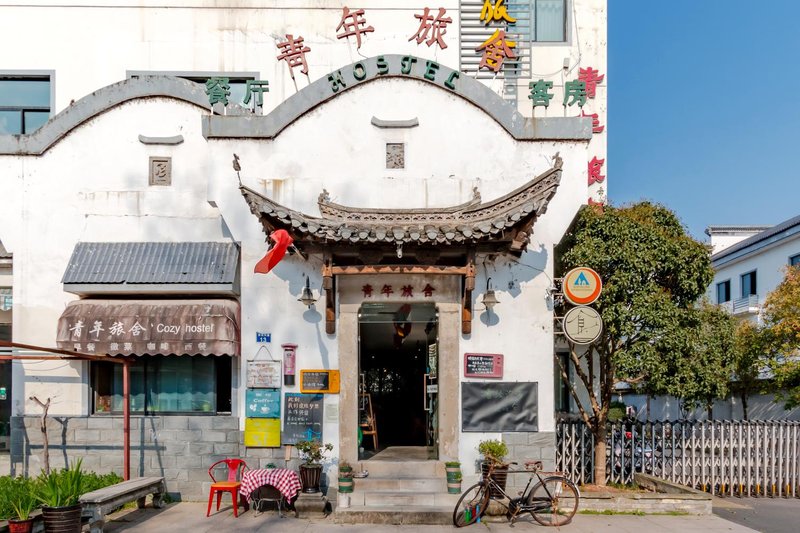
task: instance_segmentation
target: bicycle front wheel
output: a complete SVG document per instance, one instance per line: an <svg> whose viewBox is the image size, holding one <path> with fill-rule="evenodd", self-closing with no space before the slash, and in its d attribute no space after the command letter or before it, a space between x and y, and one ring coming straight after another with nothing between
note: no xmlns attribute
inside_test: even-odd
<svg viewBox="0 0 800 533"><path fill-rule="evenodd" d="M529 494L526 502L534 519L540 524L546 526L559 526L568 524L576 513L579 503L579 491L571 481L563 477L553 476L544 479L533 488Z"/></svg>
<svg viewBox="0 0 800 533"><path fill-rule="evenodd" d="M477 483L466 490L459 499L454 509L453 516L453 524L457 527L462 527L470 525L476 522L479 517L483 516L489 503L489 491L483 484Z"/></svg>

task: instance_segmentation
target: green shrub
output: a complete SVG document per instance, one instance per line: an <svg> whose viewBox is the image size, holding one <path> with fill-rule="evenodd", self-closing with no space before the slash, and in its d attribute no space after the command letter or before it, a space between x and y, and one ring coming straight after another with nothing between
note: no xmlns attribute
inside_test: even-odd
<svg viewBox="0 0 800 533"><path fill-rule="evenodd" d="M14 511L11 502L11 496L13 492L14 480L9 476L2 476L0 479L0 520L6 520L14 517Z"/></svg>
<svg viewBox="0 0 800 533"><path fill-rule="evenodd" d="M87 493L109 486L122 482L123 478L114 472L105 474L98 474L94 472L85 472L83 478L83 494Z"/></svg>
<svg viewBox="0 0 800 533"><path fill-rule="evenodd" d="M504 464L504 460L509 451L506 444L499 440L487 440L479 442L478 450L484 457L486 461L499 465Z"/></svg>

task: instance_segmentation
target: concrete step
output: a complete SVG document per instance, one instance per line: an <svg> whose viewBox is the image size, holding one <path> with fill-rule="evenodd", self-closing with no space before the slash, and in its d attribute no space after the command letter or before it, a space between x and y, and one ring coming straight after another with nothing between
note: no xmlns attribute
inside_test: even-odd
<svg viewBox="0 0 800 533"><path fill-rule="evenodd" d="M444 462L436 461L386 461L374 460L359 461L354 467L355 470L367 470L369 473L369 477L392 478L445 478L445 472ZM357 479L356 483L361 480Z"/></svg>
<svg viewBox="0 0 800 533"><path fill-rule="evenodd" d="M452 495L445 492L425 492L399 491L379 491L361 492L357 490L350 495L351 506L379 507L388 506L401 506L430 507L444 506L452 509L455 505L460 495Z"/></svg>
<svg viewBox="0 0 800 533"><path fill-rule="evenodd" d="M334 514L334 521L341 524L359 524L363 523L404 525L409 524L440 525L452 525L453 506L401 506L391 505L368 507L352 506L348 508L337 508Z"/></svg>
<svg viewBox="0 0 800 533"><path fill-rule="evenodd" d="M424 478L416 477L412 478L392 477L393 478L373 476L371 472L369 477L354 480L356 490L363 492L380 491L437 492L447 492L447 486L446 478L444 476L435 478Z"/></svg>

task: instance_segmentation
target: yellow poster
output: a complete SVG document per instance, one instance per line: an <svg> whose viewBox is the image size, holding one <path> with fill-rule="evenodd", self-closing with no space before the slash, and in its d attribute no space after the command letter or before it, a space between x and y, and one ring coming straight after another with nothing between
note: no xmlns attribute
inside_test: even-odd
<svg viewBox="0 0 800 533"><path fill-rule="evenodd" d="M280 419L246 418L244 438L244 445L247 447L280 447Z"/></svg>

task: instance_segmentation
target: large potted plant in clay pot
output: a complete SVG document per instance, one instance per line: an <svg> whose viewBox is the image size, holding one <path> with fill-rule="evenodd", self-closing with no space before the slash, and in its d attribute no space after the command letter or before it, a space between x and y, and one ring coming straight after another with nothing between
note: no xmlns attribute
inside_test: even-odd
<svg viewBox="0 0 800 533"><path fill-rule="evenodd" d="M78 500L83 492L84 479L81 467L82 460L78 460L68 468L60 470L54 470L47 474L42 474L37 481L36 499L42 504L42 513L46 533L81 533L81 505Z"/></svg>
<svg viewBox="0 0 800 533"><path fill-rule="evenodd" d="M509 465L505 462L505 458L508 454L508 449L505 443L499 440L486 440L480 442L478 448L479 453L484 456L481 466L482 475L485 476L489 473L490 464L494 466L492 477L501 488L505 489ZM494 488L492 490L492 497L502 498L502 494Z"/></svg>
<svg viewBox="0 0 800 533"><path fill-rule="evenodd" d="M302 490L305 493L316 493L320 491L320 481L322 469L321 463L325 453L333 450L333 445L329 443L324 444L318 440L298 441L295 446L304 461L300 466L300 476L303 487Z"/></svg>

